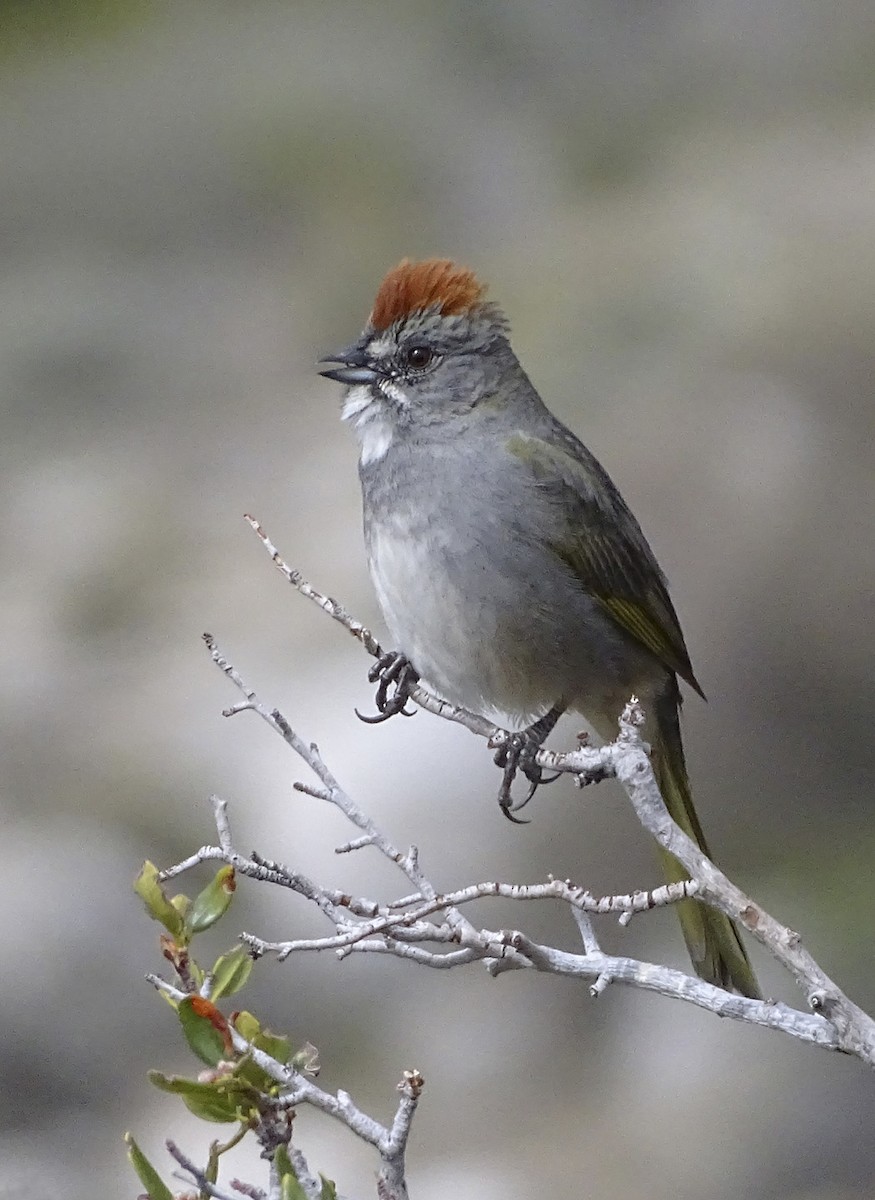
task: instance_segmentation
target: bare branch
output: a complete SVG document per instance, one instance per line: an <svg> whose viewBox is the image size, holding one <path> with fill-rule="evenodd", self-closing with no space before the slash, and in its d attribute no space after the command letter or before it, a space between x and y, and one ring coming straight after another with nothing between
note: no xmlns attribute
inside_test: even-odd
<svg viewBox="0 0 875 1200"><path fill-rule="evenodd" d="M268 1200L267 1195L262 1188L247 1183L235 1178L230 1181L231 1188L235 1191L253 1200Z"/></svg>
<svg viewBox="0 0 875 1200"><path fill-rule="evenodd" d="M321 786L297 785L299 790L338 807L363 834L340 847L341 853L372 845L397 865L414 886L415 894L384 904L362 900L341 905L312 883L322 912L334 923L334 933L323 938L269 943L246 937L254 952L274 952L282 957L309 950L332 949L342 956L355 952L388 953L434 967L483 959L492 974L524 968L570 973L592 981L594 995L616 981L682 999L723 1015L779 1029L804 1040L853 1054L875 1067L875 1023L847 997L804 949L798 934L771 917L713 864L671 819L661 797L641 735L644 713L633 697L620 718L618 740L601 748L583 745L564 753L540 749L536 760L543 768L572 773L580 785L613 776L621 782L644 828L685 866L692 878L683 895L663 889L594 901L584 890L555 880L540 885L480 884L442 893L423 876L414 847L404 855L392 845L335 781L315 747L307 747L278 710L265 708L207 637L214 660L244 694L245 702L229 712L251 709L267 720L314 772ZM809 1012L732 995L681 972L625 958L607 956L601 953L589 915L615 911L626 924L632 914L694 895L740 922L791 974L804 995ZM533 944L521 932L499 935L474 928L459 912L469 900L496 897L529 900L552 898L571 907L586 954L573 955ZM380 657L382 648L368 629L286 564L257 520L247 517L275 564L290 584L353 634L373 657ZM410 688L410 698L423 709L464 726L494 746L501 746L510 734L478 715L446 703L418 684ZM282 867L277 872L286 879L299 877ZM428 949L454 942L457 950ZM176 874L192 863L195 858L170 870ZM446 915L442 923L429 919L441 911Z"/></svg>
<svg viewBox="0 0 875 1200"><path fill-rule="evenodd" d="M424 1087L424 1080L418 1070L405 1071L398 1087L401 1097L389 1134L380 1151L383 1164L378 1181L378 1195L385 1200L408 1200L408 1195L405 1176L405 1161L406 1147L419 1098Z"/></svg>
<svg viewBox="0 0 875 1200"><path fill-rule="evenodd" d="M205 1173L196 1166L176 1145L172 1140L168 1139L165 1144L168 1151L186 1174L185 1176L175 1172L175 1177L182 1179L186 1182L194 1182L200 1190L216 1200L240 1200L219 1188L207 1179Z"/></svg>
<svg viewBox="0 0 875 1200"><path fill-rule="evenodd" d="M699 899L714 906L736 920L764 945L793 976L812 1011L825 1017L836 1034L836 1044L830 1047L852 1054L875 1067L875 1022L846 996L803 947L798 933L780 923L730 881L670 817L658 788L649 759L638 732L645 718L640 707L634 700L626 708L620 719L620 736L611 747L614 772L626 791L642 825L679 860L697 882Z"/></svg>
<svg viewBox="0 0 875 1200"><path fill-rule="evenodd" d="M289 1158L296 1178L308 1200L320 1200L322 1193L321 1183L312 1173L303 1152L297 1147L289 1145ZM281 1199L281 1192L277 1196Z"/></svg>
<svg viewBox="0 0 875 1200"><path fill-rule="evenodd" d="M417 847L398 848L339 784L315 745L305 741L279 709L263 703L209 635L203 637L212 659L243 697L224 712L228 718L249 711L260 717L308 767L317 782L296 782L296 791L341 811L357 833L335 850L340 856L372 848L397 868L404 880L399 896L382 901L323 886L296 868L235 849L226 802L211 796L217 839L160 874L168 882L207 861L226 862L240 875L288 890L312 905L330 927L322 936L272 942L246 932L240 939L254 958L271 953L282 961L294 954L330 950L340 959L362 953L389 955L426 968L448 970L479 961L493 977L509 971L530 970L582 980L595 999L616 983L680 1000L720 1016L782 1032L801 1041L853 1055L875 1067L875 1022L845 995L803 947L799 935L776 920L731 882L671 818L663 802L641 734L645 714L633 696L620 717L618 739L600 748L582 744L567 752L540 750L536 760L541 767L571 774L580 786L614 776L623 786L642 826L690 872L687 881L615 895L597 896L569 879L523 884L492 880L439 889L424 872ZM716 908L744 926L792 976L804 996L807 1009L732 994L683 971L603 951L594 920L613 915L625 927L634 915L693 898ZM255 1063L277 1086L256 1132L268 1157L290 1138L292 1109L305 1104L335 1119L376 1150L382 1161L376 1189L381 1200L408 1200L404 1161L411 1127L424 1083L418 1070L405 1071L398 1088L400 1099L390 1127L385 1127L354 1104L346 1092L331 1094L309 1079L300 1062L281 1063L245 1039L231 1024L227 1032L236 1053ZM473 902L497 900L531 903L550 899L569 911L581 947L577 953L538 943L522 930L477 928L462 911ZM367 628L285 563L257 521L246 517L287 582L355 636L371 656L382 657L382 648ZM449 704L416 683L408 695L421 709L464 726L496 748L512 735L479 715ZM167 1148L191 1184L216 1200L234 1200L210 1181L171 1141ZM289 1143L289 1160L304 1196L317 1200L323 1189L300 1150ZM276 1163L272 1161L269 1192L234 1180L236 1194L275 1200L282 1190ZM154 974L147 979L176 1004L188 993Z"/></svg>
<svg viewBox="0 0 875 1200"><path fill-rule="evenodd" d="M358 640L373 657L379 657L382 653L380 645L368 629L360 622L351 617L339 603L330 597L321 593L306 581L300 573L287 565L256 518L246 513L245 519L258 536L279 571L293 587L343 626Z"/></svg>
<svg viewBox="0 0 875 1200"><path fill-rule="evenodd" d="M644 911L702 893L700 879L622 896L596 897L569 881L551 880L543 884L523 885L486 881L442 894L425 879L415 847L402 854L351 801L319 757L315 761L326 784L325 800L341 809L357 827L367 829L366 845L377 847L417 888L417 892L387 904L326 889L286 866L241 855L229 844L230 830L225 803L213 797L214 812L227 847L203 847L196 855L162 874L169 879L207 858L231 863L239 873L288 888L315 904L335 929L325 937L272 943L246 933L241 937L255 957L271 952L282 959L299 952L333 950L342 958L351 953L387 954L432 968L450 969L475 961L483 962L492 975L519 968L576 977L589 983L593 996L599 996L610 983L620 983L680 999L719 1015L774 1029L830 1049L843 1049L837 1029L821 1014L797 1011L790 1006L736 996L676 969L601 952L589 915ZM551 899L567 904L574 916L585 954L573 954L533 942L521 931L477 929L462 917L458 909L474 900L493 898L527 901ZM634 775L636 781L652 775L646 751L638 736L638 707L629 705L619 741L602 749L602 758L617 751L621 761L617 776ZM295 1102L308 1102L324 1108L329 1102L306 1098L295 1090ZM654 779L647 795L650 802L662 804ZM438 913L446 914L444 922L427 920ZM671 842L672 851L685 849L682 844ZM226 674L225 661L212 646ZM288 726L282 717L276 727Z"/></svg>

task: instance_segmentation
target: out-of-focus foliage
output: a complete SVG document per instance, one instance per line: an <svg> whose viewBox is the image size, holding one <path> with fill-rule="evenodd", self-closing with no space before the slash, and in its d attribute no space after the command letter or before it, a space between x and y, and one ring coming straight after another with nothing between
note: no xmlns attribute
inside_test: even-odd
<svg viewBox="0 0 875 1200"><path fill-rule="evenodd" d="M4 58L24 61L43 53L69 52L88 48L93 41L116 35L133 25L147 21L156 7L151 0L0 0L0 65Z"/></svg>

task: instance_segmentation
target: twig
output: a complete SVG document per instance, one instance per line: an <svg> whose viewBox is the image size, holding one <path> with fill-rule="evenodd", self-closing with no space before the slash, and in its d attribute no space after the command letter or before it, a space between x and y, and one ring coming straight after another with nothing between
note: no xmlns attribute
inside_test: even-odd
<svg viewBox="0 0 875 1200"><path fill-rule="evenodd" d="M565 753L540 749L536 761L544 768L572 773L580 783L615 776L625 789L641 823L691 873L691 893L741 923L791 973L804 994L811 1013L727 994L683 973L601 953L588 913L593 911L582 897L573 901L556 882L521 889L508 884L480 884L442 894L423 876L414 847L404 854L396 850L336 782L315 747L307 747L278 710L265 708L207 637L212 657L243 693L246 701L228 712L255 710L313 770L322 786L298 785L299 790L338 807L363 834L340 848L344 852L371 844L397 864L416 889L413 896L386 906L358 900L354 909L337 903L314 885L312 898L336 927L331 937L270 944L248 936L253 951L282 954L330 948L342 955L354 952L390 953L431 966L483 959L492 973L525 967L577 973L592 980L597 995L611 982L622 982L680 998L721 1014L780 1029L798 1038L853 1054L875 1067L875 1023L845 995L804 949L798 934L778 922L734 885L673 822L662 800L641 735L644 713L633 697L620 718L618 740L603 747L582 746ZM545 885L571 906L586 953L575 957L532 944L519 932L503 938L474 928L458 911L470 899L493 895L527 900L546 898ZM334 600L320 592L286 564L258 521L246 516L274 563L290 584L348 630L373 657L383 652L373 634ZM410 698L426 711L460 724L497 746L510 734L478 715L448 704L417 683L410 691ZM651 898L623 904L620 897L605 898L607 911L620 912L626 922L632 913L681 898L657 891L632 895ZM461 949L439 953L425 948L421 942L446 943L448 928ZM445 910L446 923L440 926L425 918ZM349 918L368 911L370 925ZM298 880L298 875L281 868L278 875Z"/></svg>
<svg viewBox="0 0 875 1200"><path fill-rule="evenodd" d="M615 776L626 792L641 824L690 873L690 880L651 889L598 897L571 881L554 879L530 884L487 881L441 890L426 876L415 845L401 851L343 789L313 744L305 742L278 708L264 705L207 633L203 637L213 661L244 697L224 712L227 717L251 711L267 723L308 767L318 781L295 783L296 790L340 810L358 833L336 849L340 855L373 847L403 874L404 894L384 902L325 887L291 866L235 850L226 801L211 797L217 840L161 873L166 882L209 860L230 864L239 875L289 890L314 906L332 927L326 936L271 942L245 932L240 938L254 958L269 953L283 960L296 953L331 950L341 959L355 953L383 954L442 971L481 961L493 977L508 971L531 970L580 979L595 998L617 983L686 1002L718 1015L782 1032L801 1041L853 1055L875 1067L875 1023L839 989L802 946L799 935L773 918L729 880L670 817L660 793L641 734L645 714L633 696L620 717L618 739L603 747L580 746L569 752L539 750L536 761L544 768L570 773L580 785ZM613 914L625 926L633 915L694 898L740 922L788 970L804 994L809 1011L732 994L680 970L602 951L593 918ZM406 1071L398 1087L401 1099L388 1129L357 1107L345 1091L333 1094L319 1087L293 1063L280 1062L246 1040L229 1024L229 1034L235 1053L246 1056L276 1084L271 1111L276 1120L260 1127L266 1149L271 1136L288 1133L289 1110L305 1103L338 1121L377 1151L382 1162L377 1186L380 1200L408 1200L405 1166L406 1149L423 1082L418 1070ZM573 953L536 942L522 930L477 928L461 911L474 900L554 901L565 906L573 919L583 952ZM286 564L257 521L246 517L288 583L351 633L372 657L382 656L381 646L366 627ZM478 715L449 704L416 683L408 695L418 706L500 746L511 734ZM215 1200L235 1200L211 1182L171 1141L167 1148L190 1182ZM304 1196L317 1200L323 1190L297 1147L289 1147L290 1160ZM269 1193L234 1179L232 1188L254 1200L278 1200L282 1186L272 1161ZM148 981L178 1004L188 993L152 974Z"/></svg>
<svg viewBox="0 0 875 1200"><path fill-rule="evenodd" d="M289 1145L289 1157L296 1179L304 1193L307 1200L320 1200L322 1193L321 1183L312 1173L303 1152L298 1147Z"/></svg>
<svg viewBox="0 0 875 1200"><path fill-rule="evenodd" d="M382 649L374 636L363 624L355 619L334 599L320 592L307 582L299 572L288 565L283 559L256 518L246 513L244 518L258 536L275 565L292 587L314 603L353 635L373 657L381 657Z"/></svg>
<svg viewBox="0 0 875 1200"><path fill-rule="evenodd" d="M182 1179L186 1182L194 1182L201 1191L217 1200L239 1200L209 1181L203 1171L198 1168L177 1146L171 1139L167 1139L165 1144L169 1153L191 1179L174 1172L175 1177Z"/></svg>
<svg viewBox="0 0 875 1200"><path fill-rule="evenodd" d="M267 1200L267 1195L262 1188L247 1183L236 1178L230 1180L230 1186L235 1191L253 1200Z"/></svg>
<svg viewBox="0 0 875 1200"><path fill-rule="evenodd" d="M294 953L330 949L342 957L352 953L379 953L444 970L480 960L494 976L518 968L580 978L589 983L594 996L600 995L610 983L624 984L688 1002L718 1015L782 1031L801 1040L832 1049L844 1049L838 1030L820 1013L801 1012L783 1004L753 1000L731 994L683 972L652 963L606 954L600 949L589 915L643 911L702 894L702 879L627 895L596 898L569 881L551 880L543 884L525 885L485 882L441 894L424 876L415 847L402 854L346 794L316 751L296 735L283 715L262 705L210 638L209 652L226 675L249 697L250 710L262 715L317 773L322 785L317 798L340 809L355 826L366 831L361 844L374 847L398 867L417 891L387 905L323 888L298 872L280 864L241 855L232 848L226 805L214 796L213 803L221 846L207 847L162 874L168 879L209 858L230 863L241 874L291 889L315 905L334 926L334 933L326 937L272 943L247 933L241 937L255 957L271 952L283 959ZM574 954L536 943L520 931L476 929L458 910L469 901L494 897L518 900L556 899L569 905L583 943L584 954ZM635 788L644 788L662 833L677 829L664 809L639 732L641 708L631 703L622 716L620 739L598 750L600 773L607 768L631 788L633 804L638 797ZM682 860L687 849L681 841L666 841ZM584 747L565 757L581 755L589 762L593 751ZM426 920L438 911L447 914L443 924Z"/></svg>
<svg viewBox="0 0 875 1200"><path fill-rule="evenodd" d="M402 1093L392 1126L388 1129L357 1107L347 1093L339 1090L334 1096L308 1079L292 1064L282 1063L248 1041L230 1024L228 1030L234 1049L241 1056L245 1055L280 1086L277 1104L288 1107L307 1104L340 1121L357 1136L377 1149L386 1169L390 1169L393 1177L402 1178L404 1157L415 1105L424 1084L418 1071L405 1072L399 1089ZM145 977L158 990L177 1003L186 998L186 993L153 973ZM198 1169L168 1143L169 1150L202 1187ZM220 1200L234 1200L223 1195Z"/></svg>

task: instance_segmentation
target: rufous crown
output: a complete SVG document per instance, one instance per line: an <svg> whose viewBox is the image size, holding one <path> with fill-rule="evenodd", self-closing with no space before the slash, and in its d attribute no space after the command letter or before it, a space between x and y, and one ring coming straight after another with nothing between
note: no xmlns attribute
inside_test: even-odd
<svg viewBox="0 0 875 1200"><path fill-rule="evenodd" d="M430 259L416 262L405 258L387 273L379 288L370 317L370 324L377 331L385 330L395 322L422 310L433 309L443 315L454 315L468 313L482 306L486 288L471 271L446 259Z"/></svg>

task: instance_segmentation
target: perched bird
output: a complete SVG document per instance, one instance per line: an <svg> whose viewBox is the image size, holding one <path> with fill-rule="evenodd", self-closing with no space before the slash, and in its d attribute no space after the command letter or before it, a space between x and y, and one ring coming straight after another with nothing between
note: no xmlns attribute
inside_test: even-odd
<svg viewBox="0 0 875 1200"><path fill-rule="evenodd" d="M665 579L636 520L602 466L582 443L548 411L511 349L507 319L472 272L447 260L402 261L383 279L365 330L354 344L322 361L335 364L321 373L348 386L342 414L358 434L365 537L369 566L379 603L400 655L384 663L378 705L386 716L403 708L405 681L421 676L447 700L476 711L490 710L533 722L503 753L502 806L510 813L510 781L518 764L535 787L541 776L533 756L562 712L577 710L606 741L616 735L618 716L633 693L644 705L655 773L671 816L709 854L693 804L681 740L679 678L701 695ZM677 907L695 971L704 979L754 998L760 992L734 923L720 913L690 899ZM662 852L669 881L688 877L676 859ZM401 684L397 695L387 696L388 683Z"/></svg>

